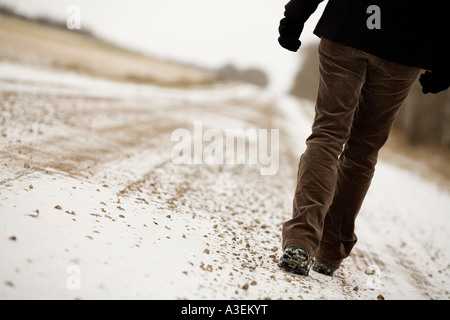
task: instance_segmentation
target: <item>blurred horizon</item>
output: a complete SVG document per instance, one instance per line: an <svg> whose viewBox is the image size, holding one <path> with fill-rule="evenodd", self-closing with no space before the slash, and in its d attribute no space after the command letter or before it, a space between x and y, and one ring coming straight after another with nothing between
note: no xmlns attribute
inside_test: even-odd
<svg viewBox="0 0 450 320"><path fill-rule="evenodd" d="M89 32L101 39L130 50L136 51L157 58L171 60L206 68L215 69L230 65L243 69L259 69L268 76L268 90L283 94L290 90L295 76L301 64L301 54L290 52L282 48L277 42L279 21L283 15L285 3L281 1L261 0L232 0L224 3L212 0L195 0L187 2L182 0L153 0L149 1L139 0L124 1L98 0L94 2L86 0L42 0L38 2L29 0L0 0L0 6L26 17L44 19L60 23L65 23L69 15L67 8L72 5L79 6L81 15L81 29ZM311 33L323 9L319 8L307 23L301 38L304 46L318 41L317 37Z"/></svg>

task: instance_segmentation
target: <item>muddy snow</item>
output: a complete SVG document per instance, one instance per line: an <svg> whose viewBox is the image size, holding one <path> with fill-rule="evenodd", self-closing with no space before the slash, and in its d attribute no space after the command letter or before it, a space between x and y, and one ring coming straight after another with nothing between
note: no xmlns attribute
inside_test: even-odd
<svg viewBox="0 0 450 320"><path fill-rule="evenodd" d="M252 86L239 83L220 84L181 89L108 81L71 73L1 62L0 67L0 299L11 299L448 299L450 295L450 219L450 195L448 191L411 171L384 161L379 162L373 183L357 221L358 242L354 251L333 278L312 272L308 278L282 272L276 265L281 252L281 226L290 216L298 160L311 127L311 115L304 103L286 96L277 96ZM177 163L173 159L173 132L179 128L192 133L193 146L209 144L194 135L196 122L201 122L204 131L210 129L225 133L227 129L249 130L279 129L279 163L277 173L261 175L262 162L237 164Z"/></svg>

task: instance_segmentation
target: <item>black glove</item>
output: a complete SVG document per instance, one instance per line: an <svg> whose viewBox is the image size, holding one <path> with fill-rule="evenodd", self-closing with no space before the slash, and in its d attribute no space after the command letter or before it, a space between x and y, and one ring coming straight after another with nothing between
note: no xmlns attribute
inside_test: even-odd
<svg viewBox="0 0 450 320"><path fill-rule="evenodd" d="M284 48L290 51L296 52L301 46L300 35L303 29L303 24L299 25L299 23L290 19L285 17L280 21L279 30L280 35L278 39L279 44Z"/></svg>
<svg viewBox="0 0 450 320"><path fill-rule="evenodd" d="M420 76L419 81L422 87L422 92L425 94L430 93L435 94L448 89L450 85L450 82L448 78L449 77L444 74L435 72L426 71L425 73Z"/></svg>

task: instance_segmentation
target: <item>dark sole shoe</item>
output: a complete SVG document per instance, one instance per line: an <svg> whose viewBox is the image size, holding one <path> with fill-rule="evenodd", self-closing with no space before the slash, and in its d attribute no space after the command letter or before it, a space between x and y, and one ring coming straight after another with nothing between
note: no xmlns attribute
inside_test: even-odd
<svg viewBox="0 0 450 320"><path fill-rule="evenodd" d="M283 254L280 259L278 266L282 269L292 273L304 276L308 276L314 261L309 256L308 252L300 247L295 247L291 246L286 248Z"/></svg>
<svg viewBox="0 0 450 320"><path fill-rule="evenodd" d="M335 271L335 269L330 268L326 266L318 261L315 261L315 262L312 268L314 271L328 276L333 276Z"/></svg>

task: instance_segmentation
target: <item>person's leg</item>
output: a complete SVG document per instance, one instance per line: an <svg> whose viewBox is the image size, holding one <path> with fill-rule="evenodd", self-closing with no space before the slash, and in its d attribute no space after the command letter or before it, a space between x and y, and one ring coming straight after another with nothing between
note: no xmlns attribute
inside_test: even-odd
<svg viewBox="0 0 450 320"><path fill-rule="evenodd" d="M419 73L419 69L391 62L372 56L369 60L366 76L366 81L361 91L361 99L358 110L355 115L349 139L339 160L338 167L338 177L333 201L325 218L323 235L316 258L327 267L333 269L337 269L343 260L348 257L357 240L354 230L355 226L355 220L371 183L377 161L379 150L387 140L393 124L401 105L408 94Z"/></svg>
<svg viewBox="0 0 450 320"><path fill-rule="evenodd" d="M316 113L311 134L306 141L307 147L300 160L299 164L296 188L293 205L293 217L283 224L282 235L282 244L283 250L289 246L296 246L306 249L310 256L314 256L318 248L322 237L323 221L331 203L335 192L338 159L349 136L354 114L359 102L361 87L364 81L367 64L367 59L354 55L355 49L322 38L319 46L320 62L320 79L318 96L316 104Z"/></svg>

